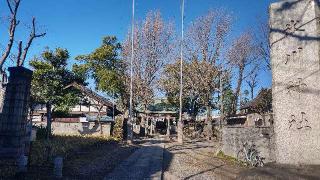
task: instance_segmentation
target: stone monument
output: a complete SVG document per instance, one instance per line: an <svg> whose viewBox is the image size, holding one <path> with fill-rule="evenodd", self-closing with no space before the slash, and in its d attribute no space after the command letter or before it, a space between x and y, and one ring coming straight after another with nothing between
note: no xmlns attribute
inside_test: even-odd
<svg viewBox="0 0 320 180"><path fill-rule="evenodd" d="M320 41L319 8L319 0L286 0L271 4L270 9L270 33L271 55L272 77L272 87L275 137L275 157L277 163L286 164L320 164Z"/></svg>
<svg viewBox="0 0 320 180"><path fill-rule="evenodd" d="M23 67L13 67L9 68L10 74L9 81L6 87L6 91L4 99L4 103L2 112L0 114L0 158L18 158L24 155L25 151L25 146L27 138L26 127L27 122L28 106L30 95L30 91L32 75L32 71L27 69Z"/></svg>

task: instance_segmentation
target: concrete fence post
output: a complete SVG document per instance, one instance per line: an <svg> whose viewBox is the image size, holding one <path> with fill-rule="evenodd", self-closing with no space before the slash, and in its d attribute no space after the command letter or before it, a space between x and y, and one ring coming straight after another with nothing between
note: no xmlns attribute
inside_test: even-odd
<svg viewBox="0 0 320 180"><path fill-rule="evenodd" d="M58 156L58 158L57 156L54 160L54 172L53 172L55 177L58 178L62 178L63 161L63 158Z"/></svg>
<svg viewBox="0 0 320 180"><path fill-rule="evenodd" d="M27 172L27 168L28 156L22 155L18 158L17 164L18 166L18 171L19 173L23 173Z"/></svg>

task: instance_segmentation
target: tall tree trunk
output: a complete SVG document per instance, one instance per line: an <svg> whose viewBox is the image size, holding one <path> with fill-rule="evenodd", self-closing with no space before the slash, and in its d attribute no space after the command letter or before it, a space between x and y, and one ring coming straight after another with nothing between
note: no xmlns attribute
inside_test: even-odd
<svg viewBox="0 0 320 180"><path fill-rule="evenodd" d="M224 101L223 103L224 98L224 94L223 79L222 74L220 74L220 85L219 83L220 89L220 118L219 123L220 129L222 128L222 124L224 120Z"/></svg>
<svg viewBox="0 0 320 180"><path fill-rule="evenodd" d="M211 107L208 103L208 105L206 105L207 115L207 122L211 121L212 117L211 119Z"/></svg>
<svg viewBox="0 0 320 180"><path fill-rule="evenodd" d="M206 132L207 130L207 136L210 141L211 139L213 134L212 127L212 122L211 111L211 107L208 103L206 106L207 114L207 123L206 128L207 126L206 130L207 128Z"/></svg>
<svg viewBox="0 0 320 180"><path fill-rule="evenodd" d="M196 107L196 99L198 98L194 98L192 101L191 106L191 110L190 115L193 120L196 120L196 114L197 116Z"/></svg>
<svg viewBox="0 0 320 180"><path fill-rule="evenodd" d="M52 106L50 102L48 102L46 103L47 117L47 138L48 140L51 136L51 130L52 114Z"/></svg>
<svg viewBox="0 0 320 180"><path fill-rule="evenodd" d="M210 100L210 96L209 94L205 95L207 96L206 111L207 109L207 123L206 121L207 125L205 126L207 126L206 130L207 132L207 136L210 141L211 139L213 134L212 129L212 121L211 112L212 108L211 110Z"/></svg>
<svg viewBox="0 0 320 180"><path fill-rule="evenodd" d="M234 101L233 110L232 114L236 114L238 102L239 102L239 99L241 88L242 83L243 79L244 66L239 66L239 73L238 77L236 90L234 96Z"/></svg>
<svg viewBox="0 0 320 180"><path fill-rule="evenodd" d="M254 87L250 87L251 89L250 88L251 94L251 100L253 100L254 96Z"/></svg>
<svg viewBox="0 0 320 180"><path fill-rule="evenodd" d="M148 128L148 124L146 123L146 119L145 114L142 114L141 117L140 127L140 131L139 134L142 135L146 136L147 135L146 131L147 133L146 129ZM144 105L144 113L146 113L147 109L146 105ZM142 126L142 130L141 128Z"/></svg>

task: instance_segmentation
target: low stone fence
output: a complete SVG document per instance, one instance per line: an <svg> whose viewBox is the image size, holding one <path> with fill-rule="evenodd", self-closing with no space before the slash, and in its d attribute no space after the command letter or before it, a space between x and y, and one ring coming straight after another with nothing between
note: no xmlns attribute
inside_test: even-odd
<svg viewBox="0 0 320 180"><path fill-rule="evenodd" d="M269 127L236 127L230 126L228 127L224 127L222 130L222 150L225 154L233 157L237 157L237 153L243 148L243 144L244 142L248 142L250 144L255 144L260 156L264 158L265 158L264 162L271 162L275 161L274 154L273 132L271 128Z"/></svg>
<svg viewBox="0 0 320 180"><path fill-rule="evenodd" d="M52 122L51 126L52 128L52 133L58 135L101 135L101 128L98 122L77 122L73 123L63 122ZM112 123L110 122L102 122L101 127L102 125L102 135L105 136L111 136L112 132ZM33 124L37 126L43 125L41 126L46 126L46 122L41 122Z"/></svg>

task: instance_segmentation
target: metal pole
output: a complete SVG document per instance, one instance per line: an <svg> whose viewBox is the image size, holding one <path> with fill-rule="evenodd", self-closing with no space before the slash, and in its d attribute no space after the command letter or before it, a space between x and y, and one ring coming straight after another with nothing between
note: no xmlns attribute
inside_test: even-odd
<svg viewBox="0 0 320 180"><path fill-rule="evenodd" d="M180 52L180 95L179 99L180 103L179 117L178 130L178 142L181 143L183 142L183 131L182 110L182 101L183 83L183 49L184 31L184 0L182 0L181 9L181 35Z"/></svg>
<svg viewBox="0 0 320 180"><path fill-rule="evenodd" d="M115 113L115 109L114 111L115 105L115 94L113 89L113 121L115 124L115 114L114 116Z"/></svg>
<svg viewBox="0 0 320 180"><path fill-rule="evenodd" d="M128 135L127 139L130 141L131 141L133 136L132 127L132 110L133 92L133 68L134 50L134 26L135 4L135 0L132 0L132 21L131 38L131 52L130 69L130 94L129 115L128 128L127 135Z"/></svg>

